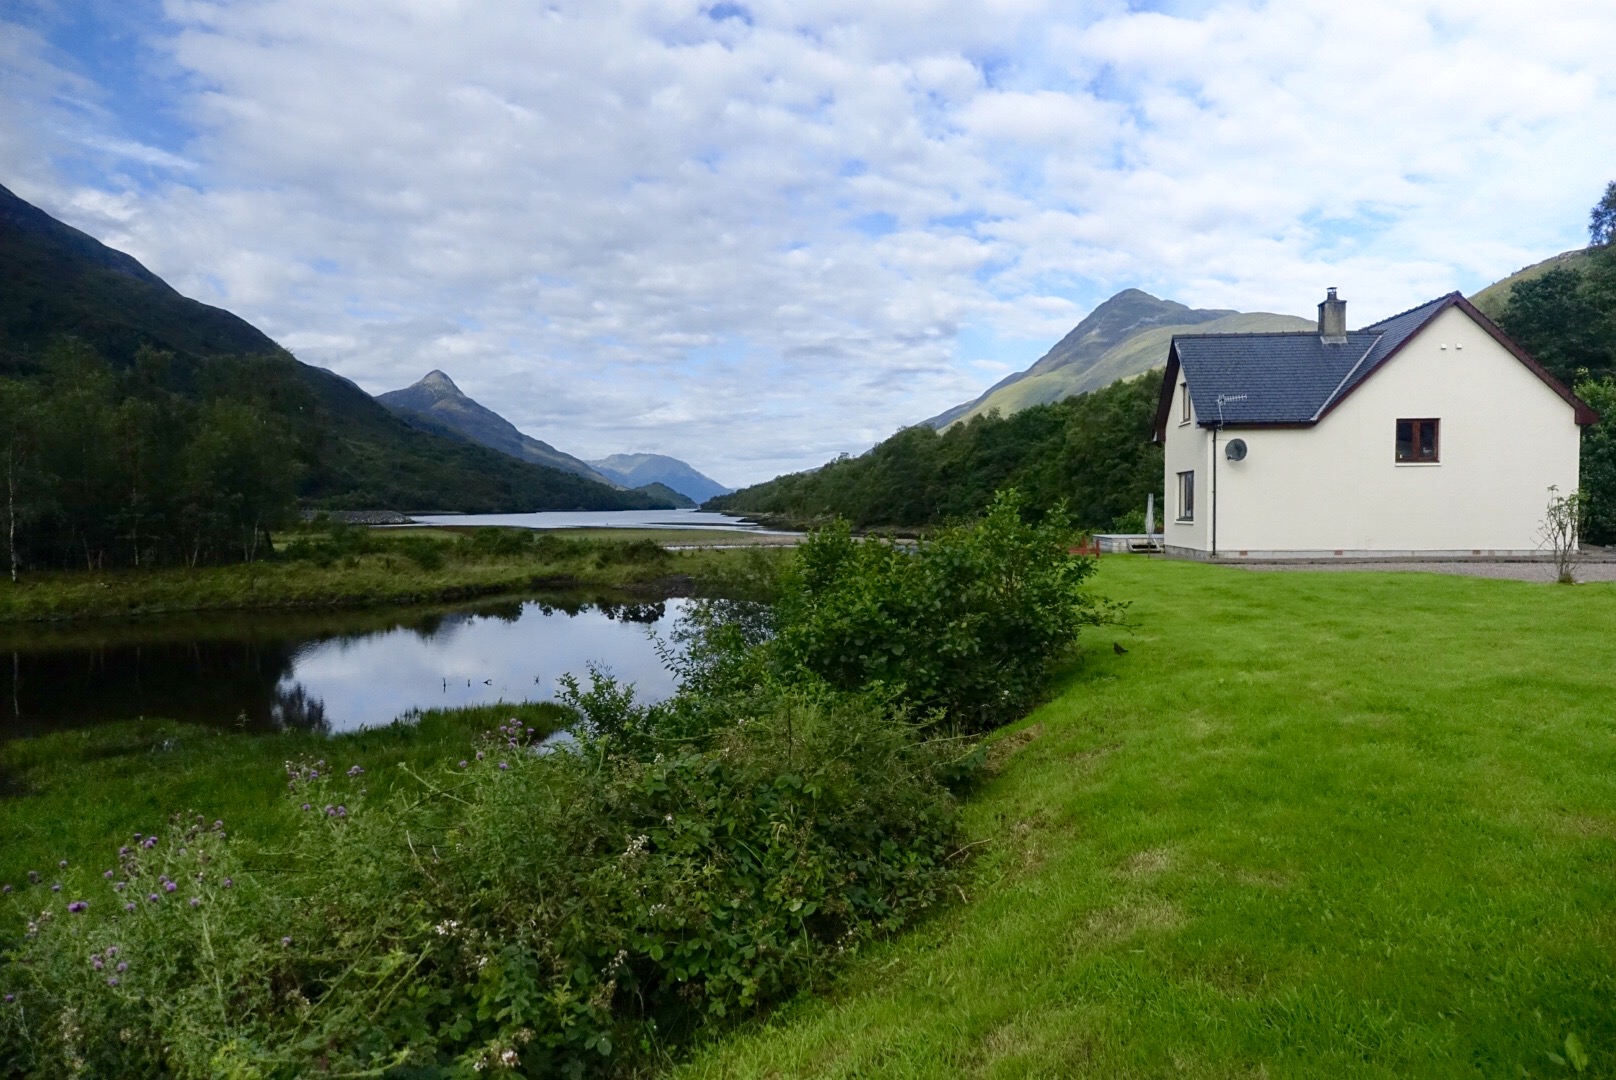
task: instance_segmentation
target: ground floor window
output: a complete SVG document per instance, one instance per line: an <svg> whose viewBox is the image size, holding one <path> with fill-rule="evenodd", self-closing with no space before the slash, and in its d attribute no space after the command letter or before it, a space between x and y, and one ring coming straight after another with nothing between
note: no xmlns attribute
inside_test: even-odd
<svg viewBox="0 0 1616 1080"><path fill-rule="evenodd" d="M1439 461L1439 420L1431 418L1419 419L1400 419L1396 421L1395 458L1398 463L1435 463Z"/></svg>
<svg viewBox="0 0 1616 1080"><path fill-rule="evenodd" d="M1177 521L1194 521L1194 471L1178 472L1178 488Z"/></svg>

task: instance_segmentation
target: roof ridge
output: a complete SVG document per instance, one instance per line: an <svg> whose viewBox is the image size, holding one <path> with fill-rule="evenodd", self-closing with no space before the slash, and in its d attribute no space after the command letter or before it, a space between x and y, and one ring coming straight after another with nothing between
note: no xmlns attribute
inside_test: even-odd
<svg viewBox="0 0 1616 1080"><path fill-rule="evenodd" d="M1427 301L1423 302L1401 312L1389 316L1361 328L1360 332L1370 332L1377 328L1427 307L1446 301L1453 297L1462 295L1458 290L1454 290Z"/></svg>

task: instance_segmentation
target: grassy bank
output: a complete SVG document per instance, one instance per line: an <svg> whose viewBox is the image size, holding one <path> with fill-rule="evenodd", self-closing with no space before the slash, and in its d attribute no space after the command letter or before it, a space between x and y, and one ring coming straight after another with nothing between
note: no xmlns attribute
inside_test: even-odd
<svg viewBox="0 0 1616 1080"><path fill-rule="evenodd" d="M299 732L253 735L162 721L126 722L0 743L0 884L21 882L30 870L46 873L61 860L103 862L134 831L157 833L174 812L195 811L226 822L238 836L270 848L291 836L295 824L284 796L286 777L282 762L302 758L324 758L338 771L362 765L377 791L415 782L413 775L465 754L475 736L516 716L543 734L555 730L571 714L550 702L426 712L416 720L329 738Z"/></svg>
<svg viewBox="0 0 1616 1080"><path fill-rule="evenodd" d="M980 855L963 901L913 933L864 955L824 997L805 998L751 1029L708 1045L681 1077L1568 1076L1586 1052L1585 1075L1616 1076L1616 749L1609 704L1616 699L1616 591L1606 586L1563 587L1418 574L1259 574L1235 569L1110 557L1096 580L1102 590L1135 601L1121 656L1104 640L1047 706L1000 738L1017 749L1001 775L966 807L968 829Z"/></svg>
<svg viewBox="0 0 1616 1080"><path fill-rule="evenodd" d="M353 606L450 601L538 588L589 587L663 594L722 579L736 553L717 551L667 551L648 539L527 537L517 530L480 529L471 538L445 531L339 530L333 542L325 532L290 534L272 560L237 565L100 572L53 572L25 576L18 584L0 583L0 623L209 610ZM485 534L511 543L477 542Z"/></svg>

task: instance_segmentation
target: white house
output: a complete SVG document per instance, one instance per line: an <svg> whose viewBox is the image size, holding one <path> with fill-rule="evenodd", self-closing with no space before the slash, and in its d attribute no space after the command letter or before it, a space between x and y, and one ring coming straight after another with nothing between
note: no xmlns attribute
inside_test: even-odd
<svg viewBox="0 0 1616 1080"><path fill-rule="evenodd" d="M1172 339L1156 421L1156 440L1165 444L1165 547L1170 554L1218 559L1520 555L1540 553L1540 529L1551 486L1566 495L1578 487L1580 428L1598 416L1457 292L1356 331L1346 331L1345 304L1332 288L1320 306L1317 332L1181 335Z"/></svg>

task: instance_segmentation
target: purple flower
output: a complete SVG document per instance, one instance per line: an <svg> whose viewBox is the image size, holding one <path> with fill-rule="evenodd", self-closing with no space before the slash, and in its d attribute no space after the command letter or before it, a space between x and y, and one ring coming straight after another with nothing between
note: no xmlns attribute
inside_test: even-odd
<svg viewBox="0 0 1616 1080"><path fill-rule="evenodd" d="M502 770L508 770L509 766L506 762L502 760L498 763L498 767Z"/></svg>
<svg viewBox="0 0 1616 1080"><path fill-rule="evenodd" d="M159 895L155 893L150 893L148 896L148 901L152 903L157 903L160 899Z"/></svg>
<svg viewBox="0 0 1616 1080"><path fill-rule="evenodd" d="M215 830L219 830L223 828L224 824L222 820L214 820L212 827Z"/></svg>
<svg viewBox="0 0 1616 1080"><path fill-rule="evenodd" d="M61 860L58 865L60 869L65 869L69 866L67 860Z"/></svg>
<svg viewBox="0 0 1616 1080"><path fill-rule="evenodd" d="M463 769L468 767L468 762L465 760L461 760L459 763L459 767ZM9 885L5 888L9 891Z"/></svg>
<svg viewBox="0 0 1616 1080"><path fill-rule="evenodd" d="M281 940L282 947L290 947L293 939L289 936L284 936Z"/></svg>
<svg viewBox="0 0 1616 1080"><path fill-rule="evenodd" d="M62 890L62 885L59 883L53 883L51 887L51 891L58 893Z"/></svg>
<svg viewBox="0 0 1616 1080"><path fill-rule="evenodd" d="M116 875L112 869L109 869L105 871L103 875L105 879L111 879Z"/></svg>
<svg viewBox="0 0 1616 1080"><path fill-rule="evenodd" d="M155 847L158 839L154 836L150 836L143 842L142 847L149 849Z"/></svg>
<svg viewBox="0 0 1616 1080"><path fill-rule="evenodd" d="M108 986L114 988L119 985L119 979L115 976L109 976L106 981Z"/></svg>
<svg viewBox="0 0 1616 1080"><path fill-rule="evenodd" d="M4 996L4 1003L9 1004L15 1002L15 995L9 993Z"/></svg>
<svg viewBox="0 0 1616 1080"><path fill-rule="evenodd" d="M126 962L119 962L116 966L115 970L120 973L126 972L128 965Z"/></svg>
<svg viewBox="0 0 1616 1080"><path fill-rule="evenodd" d="M115 946L109 946L105 951L105 955L109 958L116 957L119 953L119 947Z"/></svg>
<svg viewBox="0 0 1616 1080"><path fill-rule="evenodd" d="M311 770L308 777L312 780L318 778L319 774L318 770Z"/></svg>
<svg viewBox="0 0 1616 1080"><path fill-rule="evenodd" d="M304 811L309 811L311 808L311 804L307 803L303 803L301 809Z"/></svg>
<svg viewBox="0 0 1616 1080"><path fill-rule="evenodd" d="M142 838L142 834L138 832L133 835L133 839L138 843Z"/></svg>
<svg viewBox="0 0 1616 1080"><path fill-rule="evenodd" d="M69 913L74 914L79 914L84 912L88 906L87 902L81 901L72 901L68 906Z"/></svg>
<svg viewBox="0 0 1616 1080"><path fill-rule="evenodd" d="M9 894L13 891L13 887L8 883L0 887L0 893Z"/></svg>
<svg viewBox="0 0 1616 1080"><path fill-rule="evenodd" d="M475 755L476 759L480 761L484 759L484 753L481 751L477 751Z"/></svg>
<svg viewBox="0 0 1616 1080"><path fill-rule="evenodd" d="M130 853L130 848L127 846L121 846L118 853L120 857L127 857Z"/></svg>
<svg viewBox="0 0 1616 1080"><path fill-rule="evenodd" d="M337 816L341 818L346 818L347 814L345 806L339 805L336 809Z"/></svg>
<svg viewBox="0 0 1616 1080"><path fill-rule="evenodd" d="M336 812L336 808L329 804L324 807L324 813L328 816L335 816Z"/></svg>
<svg viewBox="0 0 1616 1080"><path fill-rule="evenodd" d="M171 880L164 882L164 891L170 893L176 891L177 887L176 883Z"/></svg>
<svg viewBox="0 0 1616 1080"><path fill-rule="evenodd" d="M233 888L233 878L227 877L222 880L222 887L228 889Z"/></svg>
<svg viewBox="0 0 1616 1080"><path fill-rule="evenodd" d="M127 883L123 881L118 881L113 886L115 890L121 892L126 888Z"/></svg>
<svg viewBox="0 0 1616 1080"><path fill-rule="evenodd" d="M104 963L102 959L98 956L92 958L92 966L94 970L99 971L103 969Z"/></svg>
<svg viewBox="0 0 1616 1080"><path fill-rule="evenodd" d="M190 906L193 908L199 907L202 902L199 897L192 897L189 901Z"/></svg>
<svg viewBox="0 0 1616 1080"><path fill-rule="evenodd" d="M124 907L127 912L134 912L137 906L133 901L125 903ZM156 899L155 895L151 898L154 900Z"/></svg>
<svg viewBox="0 0 1616 1080"><path fill-rule="evenodd" d="M352 778L362 775L365 771L360 765L355 765L348 770L347 775Z"/></svg>

